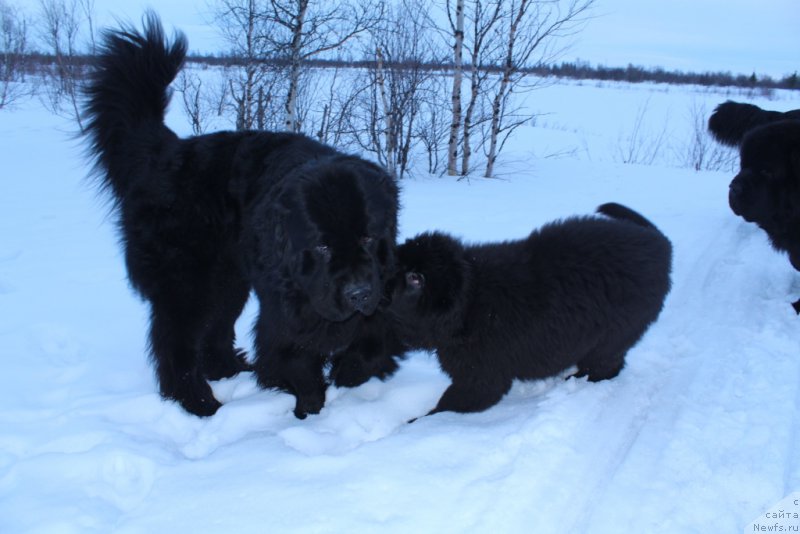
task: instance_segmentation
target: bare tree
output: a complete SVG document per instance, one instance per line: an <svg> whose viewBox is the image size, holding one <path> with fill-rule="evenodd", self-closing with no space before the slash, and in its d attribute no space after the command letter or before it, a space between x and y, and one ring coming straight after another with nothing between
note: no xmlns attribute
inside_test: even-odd
<svg viewBox="0 0 800 534"><path fill-rule="evenodd" d="M734 171L738 160L738 150L721 144L715 141L708 132L707 123L708 111L704 105L700 105L695 100L689 110L689 119L691 127L691 134L684 147L684 165L699 170Z"/></svg>
<svg viewBox="0 0 800 534"><path fill-rule="evenodd" d="M367 78L363 84L367 89L361 93L361 102L355 115L360 121L352 129L361 147L375 154L379 162L398 178L402 178L410 166L413 149L419 141L419 125L423 108L430 109L433 96L432 86L439 74L430 68L430 64L439 61L431 39L430 22L425 3L421 0L401 0L387 7L385 19L371 33L371 45L375 51L375 62L367 70ZM446 107L446 102L440 102L439 107ZM428 142L425 146L435 146Z"/></svg>
<svg viewBox="0 0 800 534"><path fill-rule="evenodd" d="M87 36L89 44L89 53L94 55L97 49L96 38L96 31L94 27L94 22L95 0L79 0L79 6L88 27L87 32Z"/></svg>
<svg viewBox="0 0 800 534"><path fill-rule="evenodd" d="M483 104L487 90L487 83L490 79L492 68L497 62L497 56L500 45L497 28L501 19L502 0L496 0L485 4L480 0L474 0L470 15L471 39L468 47L470 52L470 69L469 73L470 91L467 108L464 115L462 133L462 146L461 177L465 176L471 171L471 158L474 148L473 132L475 128L482 126L489 116L485 111ZM477 139L478 146L482 146L487 136L483 135Z"/></svg>
<svg viewBox="0 0 800 534"><path fill-rule="evenodd" d="M230 97L235 115L235 126L237 130L242 130L277 126L275 105L277 93L280 89L282 79L277 66L270 60L274 59L270 41L265 36L271 32L271 24L266 14L269 9L269 0L215 0L210 6L213 16L213 20L229 47L232 65L225 69L227 89L223 93Z"/></svg>
<svg viewBox="0 0 800 534"><path fill-rule="evenodd" d="M286 95L283 106L283 128L288 131L300 132L303 127L297 117L298 113L297 106L301 72L303 63L313 57L339 48L356 36L371 28L380 20L383 3L375 0L332 2L321 0L268 0L268 10L263 14L270 23L261 27L266 30L261 36L269 45L274 55L288 63Z"/></svg>
<svg viewBox="0 0 800 534"><path fill-rule="evenodd" d="M616 159L622 163L633 164L652 165L663 151L667 138L667 123L662 123L661 131L651 132L645 129L645 119L649 109L649 99L639 107L630 132L624 136L620 136Z"/></svg>
<svg viewBox="0 0 800 534"><path fill-rule="evenodd" d="M501 33L499 29L502 20L504 0L469 0L465 2L459 1L453 14L453 4L448 0L446 7L449 24L449 34L453 39L454 56L458 54L457 49L460 41L463 49L461 53L467 55L466 65L459 65L458 58L454 58L453 98L451 103L452 117L450 133L448 140L448 174L466 176L471 170L472 154L485 143L486 137L480 128L490 117L487 102L488 87L491 77L500 61L502 48ZM467 99L464 106L461 88L460 76L467 76L469 83ZM458 167L458 155L460 149L460 171ZM463 17L463 23L459 20L459 16Z"/></svg>
<svg viewBox="0 0 800 534"><path fill-rule="evenodd" d="M439 174L440 158L446 149L449 156L449 150L445 143L449 140L448 136L452 125L452 114L448 113L443 95L446 93L445 80L442 76L432 76L420 94L420 104L421 108L420 119L416 124L415 136L423 146L427 155L428 172L432 174Z"/></svg>
<svg viewBox="0 0 800 534"><path fill-rule="evenodd" d="M455 9L455 21L451 15L450 0L447 0L447 13L453 35L453 78L451 102L452 115L448 141L447 174L453 176L457 174L457 167L458 145L462 111L461 100L463 73L464 14L464 0L456 0Z"/></svg>
<svg viewBox="0 0 800 534"><path fill-rule="evenodd" d="M83 78L83 66L79 58L82 23L87 20L91 20L90 1L79 5L78 0L40 0L41 21L40 32L43 42L53 55L55 60L55 70L51 74L46 94L47 104L54 113L64 114L75 119L80 129L83 129L79 107L80 83ZM80 10L82 8L85 14L83 19Z"/></svg>
<svg viewBox="0 0 800 534"><path fill-rule="evenodd" d="M563 52L565 45L563 39L574 35L588 19L589 11L595 0L508 0L504 2L503 17L503 30L504 56L501 68L500 80L495 91L493 101L485 177L492 177L497 157L511 131L524 122L508 112L509 96L515 88L519 87L526 74L525 67L538 63L551 61Z"/></svg>
<svg viewBox="0 0 800 534"><path fill-rule="evenodd" d="M27 21L22 13L2 0L0 0L0 109L11 104L19 98L28 93L23 84L25 72L25 54L27 50Z"/></svg>
<svg viewBox="0 0 800 534"><path fill-rule="evenodd" d="M353 144L352 134L348 118L354 113L354 109L357 104L357 95L362 91L357 86L358 75L355 70L334 68L329 70L322 70L317 78L316 91L308 91L304 93L310 102L301 106L311 110L310 118L304 120L304 124L318 141L338 147L346 148Z"/></svg>
<svg viewBox="0 0 800 534"><path fill-rule="evenodd" d="M202 134L205 130L205 123L207 115L202 96L202 79L194 73L185 68L180 73L176 82L175 88L181 95L184 110L191 123L193 134L197 135Z"/></svg>

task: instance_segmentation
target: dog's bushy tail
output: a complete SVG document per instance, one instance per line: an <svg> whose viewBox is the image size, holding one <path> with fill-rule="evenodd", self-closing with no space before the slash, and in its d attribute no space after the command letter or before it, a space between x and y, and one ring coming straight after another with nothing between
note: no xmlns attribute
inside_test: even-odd
<svg viewBox="0 0 800 534"><path fill-rule="evenodd" d="M87 86L84 113L87 119L86 133L90 141L90 150L103 177L103 186L111 189L117 198L123 194L128 181L152 160L151 156L175 136L164 124L164 116L171 96L168 88L182 67L187 52L187 40L183 34L177 32L171 44L166 40L160 20L153 12L146 12L144 19L144 28L141 33L130 27L104 32L101 50Z"/></svg>
<svg viewBox="0 0 800 534"><path fill-rule="evenodd" d="M734 102L730 100L718 105L708 120L708 129L715 139L721 143L729 146L738 147L747 132L761 125L786 119L800 119L800 110L783 113L775 111L766 110L751 104Z"/></svg>

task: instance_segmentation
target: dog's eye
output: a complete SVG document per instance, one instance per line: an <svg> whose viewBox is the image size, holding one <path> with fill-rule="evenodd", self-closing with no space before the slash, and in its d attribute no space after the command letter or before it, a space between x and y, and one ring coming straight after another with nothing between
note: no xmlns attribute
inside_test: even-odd
<svg viewBox="0 0 800 534"><path fill-rule="evenodd" d="M425 278L423 274L415 272L409 272L405 275L407 287L418 290L423 288L425 283Z"/></svg>
<svg viewBox="0 0 800 534"><path fill-rule="evenodd" d="M319 255L326 259L329 259L331 255L330 248L326 245L317 245L314 250Z"/></svg>

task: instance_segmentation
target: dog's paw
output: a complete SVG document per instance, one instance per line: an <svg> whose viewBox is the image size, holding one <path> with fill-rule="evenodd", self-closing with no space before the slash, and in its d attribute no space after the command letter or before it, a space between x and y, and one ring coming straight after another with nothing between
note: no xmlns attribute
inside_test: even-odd
<svg viewBox="0 0 800 534"><path fill-rule="evenodd" d="M299 419L304 419L309 415L318 414L324 405L325 397L324 399L324 393L320 396L316 395L312 396L297 397L294 413L295 417Z"/></svg>
<svg viewBox="0 0 800 534"><path fill-rule="evenodd" d="M201 383L195 383L191 386L183 387L179 390L173 393L164 396L172 399L176 401L188 412L201 417L208 417L214 415L222 405L214 396L210 386L204 381Z"/></svg>

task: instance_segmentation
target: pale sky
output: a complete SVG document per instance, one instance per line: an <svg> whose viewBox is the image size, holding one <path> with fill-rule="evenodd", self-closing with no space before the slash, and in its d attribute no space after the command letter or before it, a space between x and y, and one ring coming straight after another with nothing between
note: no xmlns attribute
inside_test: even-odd
<svg viewBox="0 0 800 534"><path fill-rule="evenodd" d="M625 66L629 64L697 72L714 71L729 71L735 74L749 74L753 72L779 77L800 70L800 0L596 0L593 18L576 38L576 42L562 58L567 61L579 59L608 66ZM192 52L216 52L224 48L215 28L209 23L207 0L164 0L157 3L146 0L95 0L96 17L101 25L114 24L114 17L138 22L145 8L152 7L160 14L166 27L179 28L187 34ZM23 6L29 13L36 9L39 0L4 0L13 5Z"/></svg>

